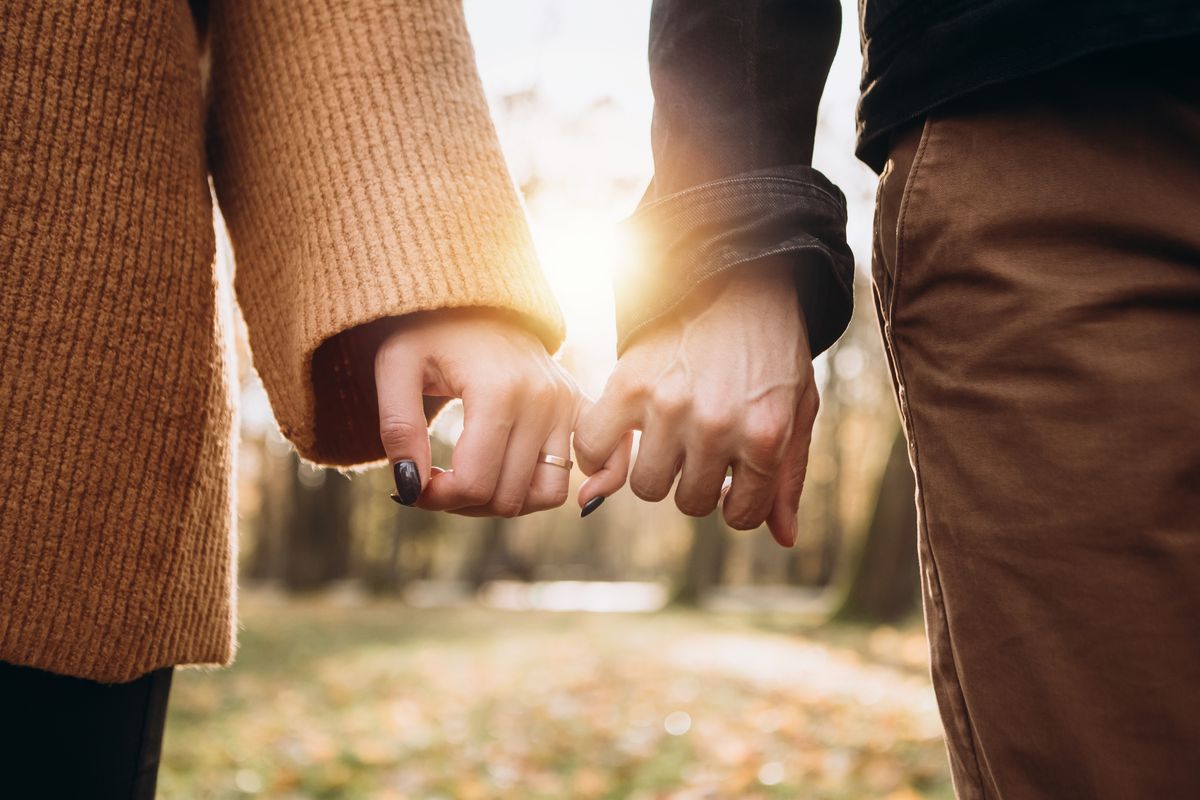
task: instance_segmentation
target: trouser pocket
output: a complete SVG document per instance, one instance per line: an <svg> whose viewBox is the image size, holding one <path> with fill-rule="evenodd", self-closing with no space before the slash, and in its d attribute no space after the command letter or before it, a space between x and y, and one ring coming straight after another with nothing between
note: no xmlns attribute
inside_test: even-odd
<svg viewBox="0 0 1200 800"><path fill-rule="evenodd" d="M872 258L872 275L881 311L890 319L898 275L898 229L903 220L904 207L909 188L919 167L919 155L927 142L929 122L918 121L899 131L896 135L877 190L874 222L874 244Z"/></svg>

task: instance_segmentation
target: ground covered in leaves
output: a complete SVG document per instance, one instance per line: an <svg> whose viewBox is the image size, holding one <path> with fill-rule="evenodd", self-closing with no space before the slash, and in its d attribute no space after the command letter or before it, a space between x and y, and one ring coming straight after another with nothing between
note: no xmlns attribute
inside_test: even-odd
<svg viewBox="0 0 1200 800"><path fill-rule="evenodd" d="M183 670L176 674L159 786L162 798L532 798L781 798L909 800L952 797L920 628L811 627L789 618L677 612L640 615L409 609L391 601L353 604L252 595L243 599L241 649L235 667L219 671Z"/></svg>

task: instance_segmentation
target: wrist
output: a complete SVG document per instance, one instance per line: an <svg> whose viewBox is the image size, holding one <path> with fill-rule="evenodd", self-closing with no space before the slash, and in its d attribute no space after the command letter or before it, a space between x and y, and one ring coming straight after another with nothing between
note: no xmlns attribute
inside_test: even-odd
<svg viewBox="0 0 1200 800"><path fill-rule="evenodd" d="M490 337L502 337L511 342L520 341L541 352L546 352L544 344L531 330L520 315L508 310L484 307L434 309L380 319L370 324L372 340L378 352L390 346L411 346L414 337L440 337L451 331L474 334L480 342L489 341Z"/></svg>
<svg viewBox="0 0 1200 800"><path fill-rule="evenodd" d="M803 327L803 312L799 302L793 266L786 258L772 257L725 271L698 285L679 307L684 318L695 317L715 308L735 310L749 314L768 313L774 322L789 324L794 321Z"/></svg>

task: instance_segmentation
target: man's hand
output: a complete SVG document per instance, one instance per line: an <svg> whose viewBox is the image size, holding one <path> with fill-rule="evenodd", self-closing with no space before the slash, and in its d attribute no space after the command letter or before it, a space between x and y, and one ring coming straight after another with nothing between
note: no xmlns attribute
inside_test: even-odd
<svg viewBox="0 0 1200 800"><path fill-rule="evenodd" d="M569 458L571 434L582 400L573 380L551 359L539 339L496 311L465 309L428 312L397 319L377 350L375 365L382 442L397 479L397 499L404 504L474 516L494 515L508 517L562 505L568 494L569 469L539 462L540 452ZM432 467L427 421L423 409L423 396L461 398L464 403L464 430L454 450L451 470Z"/></svg>
<svg viewBox="0 0 1200 800"><path fill-rule="evenodd" d="M818 404L807 337L791 271L786 265L773 263L744 268L718 277L698 289L685 305L644 333L625 351L597 404L581 414L573 440L580 468L591 477L580 490L579 504L619 488L611 473L627 430L642 430L637 460L629 479L632 491L643 500L660 501L669 494L678 472L680 478L674 501L689 516L706 516L723 500L723 518L735 529L748 530L766 522L777 542L790 548L796 540L796 516L807 464L811 432ZM732 481L726 485L727 468L732 467Z"/></svg>

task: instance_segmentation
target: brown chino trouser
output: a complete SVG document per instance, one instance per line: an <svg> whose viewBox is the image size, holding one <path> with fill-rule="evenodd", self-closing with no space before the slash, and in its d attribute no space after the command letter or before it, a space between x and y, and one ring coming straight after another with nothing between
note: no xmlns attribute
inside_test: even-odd
<svg viewBox="0 0 1200 800"><path fill-rule="evenodd" d="M896 137L879 186L874 264L875 298L918 487L919 549L932 670L957 793L963 800L1200 799L1200 99L1195 75L1173 82L1087 61L1025 81L987 90L936 114Z"/></svg>

